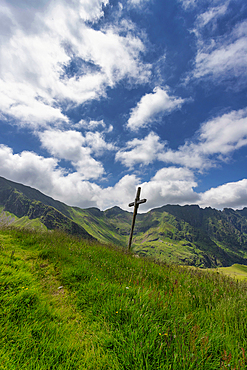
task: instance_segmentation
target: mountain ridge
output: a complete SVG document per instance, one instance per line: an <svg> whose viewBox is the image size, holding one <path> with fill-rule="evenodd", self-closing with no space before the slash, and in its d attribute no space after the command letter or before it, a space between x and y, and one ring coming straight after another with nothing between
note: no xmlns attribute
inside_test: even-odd
<svg viewBox="0 0 247 370"><path fill-rule="evenodd" d="M45 225L45 227L50 230L55 229L60 229L73 235L79 235L89 239L94 239L91 235L84 230L81 226L73 221L69 216L69 214L65 204L54 200L50 197L46 196L37 190L21 184L15 183L0 177L0 205L4 206L3 210L12 214L19 218L27 216L29 220L38 219ZM63 214L59 209L64 210ZM43 202L39 200L41 198ZM57 206L57 209L53 206Z"/></svg>

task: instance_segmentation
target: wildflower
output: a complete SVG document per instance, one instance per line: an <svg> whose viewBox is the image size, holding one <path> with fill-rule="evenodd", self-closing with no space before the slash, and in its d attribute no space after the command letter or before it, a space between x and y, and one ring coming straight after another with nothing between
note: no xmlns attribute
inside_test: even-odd
<svg viewBox="0 0 247 370"><path fill-rule="evenodd" d="M129 287L126 287L126 289L129 289Z"/></svg>
<svg viewBox="0 0 247 370"><path fill-rule="evenodd" d="M163 334L167 336L168 334L167 333Z"/></svg>
<svg viewBox="0 0 247 370"><path fill-rule="evenodd" d="M28 290L28 288L25 289Z"/></svg>
<svg viewBox="0 0 247 370"><path fill-rule="evenodd" d="M115 312L118 313L118 311Z"/></svg>
<svg viewBox="0 0 247 370"><path fill-rule="evenodd" d="M158 334L161 335L161 333Z"/></svg>

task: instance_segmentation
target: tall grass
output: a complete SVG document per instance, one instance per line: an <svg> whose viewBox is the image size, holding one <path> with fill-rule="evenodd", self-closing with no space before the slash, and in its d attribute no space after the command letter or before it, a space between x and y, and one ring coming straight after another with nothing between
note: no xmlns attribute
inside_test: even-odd
<svg viewBox="0 0 247 370"><path fill-rule="evenodd" d="M1 248L0 283L0 369L127 369L131 370L140 369L246 369L247 301L247 287L245 283L233 280L220 274L191 269L174 265L159 265L146 259L138 258L119 248L90 243L58 233L37 233L4 229L0 235Z"/></svg>

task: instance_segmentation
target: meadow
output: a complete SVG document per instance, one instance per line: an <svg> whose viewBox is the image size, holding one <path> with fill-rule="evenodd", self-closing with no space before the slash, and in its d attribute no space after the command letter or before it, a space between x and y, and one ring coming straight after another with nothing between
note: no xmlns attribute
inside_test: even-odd
<svg viewBox="0 0 247 370"><path fill-rule="evenodd" d="M83 240L58 232L37 232L4 227L0 231L0 370L23 369L62 369L152 370L225 369L247 369L247 283L224 275L206 270L192 269L173 264L158 263L146 258L139 258L125 249Z"/></svg>

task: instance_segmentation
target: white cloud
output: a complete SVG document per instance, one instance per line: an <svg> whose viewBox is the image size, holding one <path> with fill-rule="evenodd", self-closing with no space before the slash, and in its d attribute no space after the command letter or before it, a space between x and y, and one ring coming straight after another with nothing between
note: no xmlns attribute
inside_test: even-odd
<svg viewBox="0 0 247 370"><path fill-rule="evenodd" d="M160 139L158 135L152 132L143 139L139 139L135 138L127 143L126 148L122 149L117 152L115 157L116 161L119 161L127 167L132 168L136 164L142 164L147 165L151 163L157 159L159 153L164 151L164 144L160 143Z"/></svg>
<svg viewBox="0 0 247 370"><path fill-rule="evenodd" d="M58 166L58 160L51 158L45 158L34 153L25 151L19 154L14 154L11 148L0 144L0 167L1 175L13 181L19 182L37 189L44 193L69 205L79 206L83 208L95 206L104 209L117 205L124 209L131 211L128 207L129 203L134 200L137 186L142 186L142 191L141 196L148 199L148 202L140 207L140 212L146 211L155 207L159 207L166 204L199 204L204 207L207 206L215 207L220 209L224 207L242 208L247 206L247 178L238 182L225 184L216 188L212 188L204 193L197 194L193 189L197 186L193 172L187 169L183 168L170 167L159 170L153 178L148 182L143 183L134 175L126 175L116 183L113 187L103 188L95 184L85 180L79 172L67 173Z"/></svg>
<svg viewBox="0 0 247 370"><path fill-rule="evenodd" d="M96 179L100 177L104 174L104 169L101 162L95 160L92 156L93 153L98 156L102 155L107 151L115 150L115 146L111 143L106 142L103 134L98 132L87 132L84 137L80 132L72 130L65 131L57 130L47 130L38 134L43 147L47 149L53 156L60 159L64 159L71 162L71 163L84 179Z"/></svg>
<svg viewBox="0 0 247 370"><path fill-rule="evenodd" d="M182 3L182 5L186 10L193 7L197 4L197 0L177 0Z"/></svg>
<svg viewBox="0 0 247 370"><path fill-rule="evenodd" d="M47 149L52 155L58 158L67 160L72 161L76 161L80 160L82 155L81 150L83 144L84 144L85 140L81 133L76 131L68 130L70 131L51 130L47 130L42 133L38 133L43 147Z"/></svg>
<svg viewBox="0 0 247 370"><path fill-rule="evenodd" d="M19 154L14 154L11 148L4 145L0 145L0 163L1 175L14 181L20 182L30 186L36 187L41 190L47 194L49 194L51 190L50 184L51 182L51 174L56 177L63 176L63 171L57 167L59 162L53 158L45 158L36 154L32 152L24 151Z"/></svg>
<svg viewBox="0 0 247 370"><path fill-rule="evenodd" d="M96 179L100 177L104 174L104 170L103 166L101 162L97 161L91 156L92 152L91 148L85 145L87 140L84 138L80 132L70 130L63 132L59 130L47 130L44 132L39 134L40 139L44 148L45 148L55 157L60 159L64 159L71 162L71 163L80 175L84 180L91 179ZM95 149L99 150L98 148Z"/></svg>
<svg viewBox="0 0 247 370"><path fill-rule="evenodd" d="M207 6L209 9L211 5L212 6L217 5L218 3L222 4L221 3L225 2L225 0L178 0L178 2L180 2L186 11L187 10L192 10L196 7L198 6L198 8L201 6Z"/></svg>
<svg viewBox="0 0 247 370"><path fill-rule="evenodd" d="M234 111L215 118L203 124L198 132L198 138L194 141L187 141L184 145L179 147L178 150L173 150L169 149L159 154L159 160L169 163L177 164L201 170L214 166L217 161L227 160L232 153L242 147L247 145L247 109L236 111Z"/></svg>
<svg viewBox="0 0 247 370"><path fill-rule="evenodd" d="M206 12L203 13L198 16L196 21L197 27L201 28L205 26L209 23L214 21L226 14L228 8L229 2L230 1L225 2L225 3L218 6L209 8Z"/></svg>
<svg viewBox="0 0 247 370"><path fill-rule="evenodd" d="M201 194L201 198L199 204L204 207L209 206L219 209L228 208L236 208L240 209L247 206L247 179L244 179L237 182L232 182L219 186L215 188L212 188L204 193Z"/></svg>
<svg viewBox="0 0 247 370"><path fill-rule="evenodd" d="M112 207L117 205L123 209L131 211L128 205L133 199L134 201L136 189L140 181L135 175L127 175L122 178L112 187L108 187L102 190L96 195L98 207L104 209Z"/></svg>
<svg viewBox="0 0 247 370"><path fill-rule="evenodd" d="M34 153L25 151L19 154L14 154L12 150L8 147L0 144L0 167L1 175L13 181L19 182L25 185L31 186L52 197L71 205L75 205L83 207L97 206L95 197L101 190L101 188L95 184L85 180L83 176L78 172L68 173L58 166L58 160L53 158L45 158Z"/></svg>
<svg viewBox="0 0 247 370"><path fill-rule="evenodd" d="M148 182L142 184L142 196L148 199L148 203L142 207L143 211L152 208L161 206L167 204L178 204L182 205L187 204L197 203L199 199L198 195L193 188L197 186L197 184L194 179L194 175L192 171L184 168L168 167L169 168L164 168L158 171L154 177Z"/></svg>
<svg viewBox="0 0 247 370"><path fill-rule="evenodd" d="M81 177L79 173L75 172L64 176L56 177L52 178L51 190L50 194L52 194L54 198L66 203L67 205L82 207L80 208L96 207L98 206L97 202L98 196L101 192L101 187L92 182L86 181Z"/></svg>
<svg viewBox="0 0 247 370"><path fill-rule="evenodd" d="M134 131L139 129L139 128L148 126L149 123L156 118L157 115L162 114L169 113L172 111L181 107L185 100L174 96L169 96L168 92L168 88L162 90L160 87L156 87L153 91L153 93L147 94L142 97L140 101L135 108L132 109L130 117L127 124L127 127Z"/></svg>
<svg viewBox="0 0 247 370"><path fill-rule="evenodd" d="M223 155L227 155L235 150L247 145L247 109L242 109L242 110L230 112L207 122L203 124L200 130L200 140L203 144L202 143L204 153L209 154L219 153Z"/></svg>
<svg viewBox="0 0 247 370"><path fill-rule="evenodd" d="M105 128L106 126L103 120L97 121L92 120L88 122L89 121L81 120L78 123L73 125L73 127L78 129L83 128L90 131L98 127L98 126L102 126L102 128Z"/></svg>
<svg viewBox="0 0 247 370"><path fill-rule="evenodd" d="M18 118L20 121L20 125L28 124L29 127L34 129L38 126L46 126L47 122L68 122L68 118L62 113L60 108L56 108L50 100L50 98L45 97L42 91L37 92L37 96L32 88L24 83L16 83L9 81L0 80L0 109L4 115Z"/></svg>
<svg viewBox="0 0 247 370"><path fill-rule="evenodd" d="M106 142L103 134L98 132L87 132L85 136L85 144L89 147L90 147L93 152L98 156L102 155L106 150L111 151L115 150L116 148L114 144L112 143L108 143Z"/></svg>
<svg viewBox="0 0 247 370"><path fill-rule="evenodd" d="M136 164L140 164L147 165L157 160L202 171L211 167L216 166L219 162L229 160L230 156L237 150L247 145L247 109L243 109L238 111L234 111L227 113L203 123L196 135L194 140L188 140L176 150L170 149L166 142L162 143L158 135L152 132L143 139L134 139L126 144L125 148L119 150L116 154L116 161L119 161L127 167L131 168Z"/></svg>
<svg viewBox="0 0 247 370"><path fill-rule="evenodd" d="M244 82L239 79L246 81L247 73L246 63L247 57L247 21L244 21L238 24L230 33L223 36L214 37L210 42L205 43L201 34L200 27L210 21L210 17L217 17L224 14L227 6L221 6L211 14L208 12L200 16L198 23L198 28L194 30L198 37L198 49L195 61L195 67L192 73L192 76L197 79L204 78L210 78L217 82L224 80L227 80L232 77L238 77L240 86Z"/></svg>
<svg viewBox="0 0 247 370"><path fill-rule="evenodd" d="M79 12L80 18L84 20L85 21L91 21L96 20L100 18L104 15L102 8L102 4L105 5L109 4L109 0L78 0L79 6Z"/></svg>
<svg viewBox="0 0 247 370"><path fill-rule="evenodd" d="M0 46L0 108L3 113L35 127L56 121L68 121L63 107L80 104L104 96L107 86L112 87L122 79L140 83L147 82L150 75L150 66L143 64L140 60L140 53L145 52L145 46L139 37L133 35L133 31L121 36L117 27L106 28L99 30L92 29L87 21L95 21L102 16L102 4L106 5L109 1L93 0L76 0L72 3L57 1L50 2L42 11L33 7L27 15L33 19L31 23L23 24L14 7L7 4L3 9L0 18L8 25ZM66 73L75 59L78 67L70 75Z"/></svg>
<svg viewBox="0 0 247 370"><path fill-rule="evenodd" d="M128 1L127 3L132 6L137 7L142 5L148 2L148 1L152 1L150 0L128 0Z"/></svg>
<svg viewBox="0 0 247 370"><path fill-rule="evenodd" d="M121 79L126 78L140 82L147 82L150 75L150 65L143 65L139 60L139 54L145 51L144 45L140 39L129 34L124 37L117 34L118 31L116 27L112 27L102 31L98 31L88 28L84 28L83 32L81 35L82 43L77 45L77 47L80 57L85 60L93 62L97 66L99 66L106 79L106 83L111 86L112 86Z"/></svg>
<svg viewBox="0 0 247 370"><path fill-rule="evenodd" d="M117 205L123 209L132 212L133 208L128 207L128 204L135 199L137 186L141 186L141 198L147 198L147 203L141 205L138 211L139 213L148 211L153 208L162 206L166 204L195 204L200 198L198 194L192 189L197 186L192 171L182 168L169 167L159 170L153 178L149 182L141 183L140 179L133 175L127 175L122 178L114 186L103 189L96 195L98 208L105 209Z"/></svg>
<svg viewBox="0 0 247 370"><path fill-rule="evenodd" d="M34 153L25 151L19 154L14 154L12 149L4 145L0 145L0 166L1 176L5 177L13 181L19 182L25 185L31 186L52 197L68 204L84 208L89 207L96 206L102 209L117 205L127 208L129 202L132 198L132 194L135 190L139 180L133 175L127 175L121 179L115 186L104 189L94 183L85 180L84 176L78 172L68 173L58 166L58 160L53 158L45 158ZM70 156L74 156L74 154L67 154Z"/></svg>

